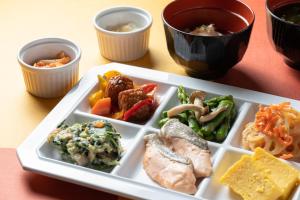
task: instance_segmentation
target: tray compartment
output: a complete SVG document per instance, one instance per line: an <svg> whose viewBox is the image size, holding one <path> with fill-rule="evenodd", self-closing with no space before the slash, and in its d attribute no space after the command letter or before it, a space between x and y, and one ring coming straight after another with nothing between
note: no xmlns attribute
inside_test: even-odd
<svg viewBox="0 0 300 200"><path fill-rule="evenodd" d="M201 188L199 194L198 192L197 196L201 196L202 198L209 199L225 199L238 200L242 200L242 198L231 190L226 186L220 183L220 179L227 170L229 168L237 161L242 157L240 156L247 154L251 154L250 152L237 149L233 148L226 148L222 154L217 157L216 162L216 168L214 168L214 174L208 179L203 183L203 187ZM300 190L299 185L293 192L291 195L289 199L292 200L297 200L300 193ZM299 168L294 164L288 163L295 167Z"/></svg>
<svg viewBox="0 0 300 200"><path fill-rule="evenodd" d="M240 145L233 145L238 140L239 142L242 140L235 139L237 138L235 137L241 136L241 132L243 131L245 126L248 122L247 122L249 119L249 113L251 113L254 106L252 103L244 102L240 108L240 111L237 118L236 118L235 122L229 132L228 136L224 142L226 144L232 145L233 146L239 148L242 146ZM241 137L239 138L241 139Z"/></svg>
<svg viewBox="0 0 300 200"><path fill-rule="evenodd" d="M166 111L170 109L175 106L180 105L180 103L177 97L177 87L176 89L173 93L173 95L169 98L167 103L165 103L163 108L160 109L161 112L156 116L158 118L151 124L153 128L159 129L160 128L158 124L159 121L162 113L164 111ZM237 115L235 121L232 125L231 129L225 141L226 141L230 134L232 134L232 130L235 125L236 127L236 122L240 117L241 112L245 109L246 106L243 104L248 104L248 103L242 100L234 98L234 100L236 104L237 111ZM206 91L203 91L207 93L207 98L211 98L217 96L224 95L222 94L217 94ZM190 93L196 90L194 89L184 88L188 94L192 94Z"/></svg>
<svg viewBox="0 0 300 200"><path fill-rule="evenodd" d="M221 159L217 161L217 166L215 169L214 173L210 178L205 185L205 189L203 189L201 194L198 194L202 197L209 199L227 199L242 200L242 198L238 195L233 192L230 191L229 188L223 185L219 182L220 177L225 173L227 169L233 165L236 161L240 159L240 157L244 154L237 151L233 151L227 150L223 155L218 158Z"/></svg>
<svg viewBox="0 0 300 200"><path fill-rule="evenodd" d="M242 133L246 126L249 122L254 122L255 118L255 116L259 108L259 105L262 105L267 106L263 104L252 103L250 104L249 102L249 106L246 107L243 116L240 118L242 119L240 123L239 122L236 129L233 133L228 140L228 145L229 145L235 148L242 149L243 151L247 151L251 152L251 150L244 149L242 145ZM293 165L294 163L295 162L300 163L300 162L299 158L295 158L290 160Z"/></svg>
<svg viewBox="0 0 300 200"><path fill-rule="evenodd" d="M251 105L247 108L247 112L240 124L239 124L237 129L234 133L232 137L230 139L230 145L234 147L241 148L243 149L242 144L242 133L245 128L246 124L255 120L255 115L258 110L258 108L259 104L252 103L254 104L249 104Z"/></svg>
<svg viewBox="0 0 300 200"><path fill-rule="evenodd" d="M132 79L135 84L140 85L150 83L155 83L159 86L158 87L156 91L156 97L159 104L164 101L165 94L167 93L171 86L171 85L163 83L157 82L151 80L136 78L137 77L127 76L131 79ZM91 112L91 108L89 104L89 100L88 99L90 95L98 90L98 85L96 82L95 84L90 90L87 94L82 100L78 106L77 109L83 112L89 113ZM95 75L96 77L96 74Z"/></svg>
<svg viewBox="0 0 300 200"><path fill-rule="evenodd" d="M161 101L159 105L155 111L151 119L147 122L147 126L156 129L160 129L160 127L158 125L158 121L160 120L161 114L164 110L167 104L169 104L169 102L173 100L173 96L177 93L177 87L170 87L164 95L164 97L163 101Z"/></svg>
<svg viewBox="0 0 300 200"><path fill-rule="evenodd" d="M142 164L145 151L145 146L143 138L142 137L134 148L135 150L131 155L127 156L127 160L124 162L125 164L119 168L117 172L115 174L122 177L128 178L137 182L150 185L153 186L159 187L165 189L158 184L153 181L146 173L143 168L143 164ZM208 144L211 152L213 167L214 165L214 159L217 151L220 146L221 145L209 142ZM145 130L145 134L155 133L152 128L150 132L150 130ZM202 179L198 179L197 181L197 185L201 184Z"/></svg>
<svg viewBox="0 0 300 200"><path fill-rule="evenodd" d="M139 130L140 132L140 127L136 126L131 126L118 121L118 120L111 121L110 119L104 119L111 123L116 130L121 134L121 144L124 150L120 163L121 165L123 162L123 158L124 156L131 147L137 137ZM64 164L68 164L71 166L80 167L84 169L88 169L89 168L79 166L62 160L58 150L50 144L45 140L38 148L37 151L38 154L41 158L56 162L57 161ZM66 124L70 124L79 123L98 120L103 118L96 116L98 117L87 116L81 113L76 113L71 114L65 121Z"/></svg>

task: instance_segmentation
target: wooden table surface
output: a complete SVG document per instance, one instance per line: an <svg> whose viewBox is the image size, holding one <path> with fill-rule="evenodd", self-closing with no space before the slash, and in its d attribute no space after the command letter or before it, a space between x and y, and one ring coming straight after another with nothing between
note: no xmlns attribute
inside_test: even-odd
<svg viewBox="0 0 300 200"><path fill-rule="evenodd" d="M35 0L0 0L0 18L1 32L0 42L1 72L0 87L1 93L0 108L1 112L0 119L2 125L0 147L16 148L58 102L61 99L43 99L35 97L26 92L21 71L16 59L18 49L21 45L39 37L52 36L65 37L77 43L82 48L82 58L80 64L80 76L94 66L110 62L100 56L95 31L91 21L98 10L108 7L118 5L129 5L141 7L149 11L153 17L153 24L151 29L149 51L143 58L129 63L130 64L178 74L186 75L183 69L174 62L169 55L167 50L161 17L161 12L170 0L155 0L151 1L139 0L63 0L49 0L45 1ZM247 52L241 62L222 78L215 81L223 83L291 98L300 99L300 72L286 66L282 59L273 49L267 37L266 31L265 6L263 0L243 0L256 12L256 19Z"/></svg>

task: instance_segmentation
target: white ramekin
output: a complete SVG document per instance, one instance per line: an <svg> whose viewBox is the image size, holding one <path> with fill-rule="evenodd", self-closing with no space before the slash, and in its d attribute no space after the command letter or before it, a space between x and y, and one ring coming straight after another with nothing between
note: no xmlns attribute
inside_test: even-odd
<svg viewBox="0 0 300 200"><path fill-rule="evenodd" d="M125 62L135 60L145 55L148 49L149 38L150 32L150 28L152 24L152 17L150 13L140 8L125 6L119 6L102 10L95 16L93 21L96 31L101 55L106 58L114 61L118 61ZM129 32L116 32L107 30L107 27L112 26L129 23L132 22L138 24L139 28L133 31Z"/></svg>
<svg viewBox="0 0 300 200"><path fill-rule="evenodd" d="M70 41L65 39L59 38L43 38L32 41L26 44L19 50L17 59L21 67L27 91L36 96L46 98L51 98L63 96L65 94L75 85L78 80L79 70L79 63L81 56L81 50L77 45ZM71 61L67 64L60 67L48 68L40 68L32 66L33 63L40 59L44 59L54 57L61 51L65 51L64 52L71 57Z"/></svg>

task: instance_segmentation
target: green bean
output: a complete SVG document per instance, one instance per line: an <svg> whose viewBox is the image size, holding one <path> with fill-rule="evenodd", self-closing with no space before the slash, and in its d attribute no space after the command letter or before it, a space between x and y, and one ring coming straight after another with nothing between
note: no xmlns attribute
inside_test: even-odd
<svg viewBox="0 0 300 200"><path fill-rule="evenodd" d="M183 112L179 114L175 117L179 119L179 121L185 124L189 123L188 122L188 113L187 112Z"/></svg>
<svg viewBox="0 0 300 200"><path fill-rule="evenodd" d="M235 119L237 114L237 110L235 106L235 104L234 104L231 110L230 117L230 124L233 123L234 119Z"/></svg>
<svg viewBox="0 0 300 200"><path fill-rule="evenodd" d="M170 119L168 118L163 118L161 119L160 119L158 123L159 127L161 127Z"/></svg>
<svg viewBox="0 0 300 200"><path fill-rule="evenodd" d="M223 142L226 138L228 134L231 127L231 124L235 118L237 113L235 106L233 101L233 105L230 111L228 116L225 118L223 122L218 129L216 133L216 141L219 142Z"/></svg>
<svg viewBox="0 0 300 200"><path fill-rule="evenodd" d="M167 118L168 116L167 111L163 111L161 115L161 118Z"/></svg>
<svg viewBox="0 0 300 200"><path fill-rule="evenodd" d="M215 141L215 137L212 133L211 135L205 136L204 137L205 140L211 141Z"/></svg>
<svg viewBox="0 0 300 200"><path fill-rule="evenodd" d="M190 103L189 100L189 96L184 89L183 86L179 86L177 91L177 95L179 100L181 104L186 104Z"/></svg>
<svg viewBox="0 0 300 200"><path fill-rule="evenodd" d="M197 120L195 117L195 116L193 113L189 116L188 121L188 126L194 130L194 132L196 132L199 136L203 138L203 132L202 134L201 129Z"/></svg>
<svg viewBox="0 0 300 200"><path fill-rule="evenodd" d="M203 132L204 136L207 136L211 134L223 121L228 115L230 115L231 110L233 106L233 102L230 100L222 100L218 106L218 108L225 107L226 107L226 110L218 114L215 118L208 122L203 126L202 125L201 131Z"/></svg>
<svg viewBox="0 0 300 200"><path fill-rule="evenodd" d="M223 122L217 130L216 133L216 141L219 142L223 142L226 138L228 134L230 127L230 118L228 115L224 120Z"/></svg>
<svg viewBox="0 0 300 200"><path fill-rule="evenodd" d="M204 105L209 107L210 110L214 109L218 109L222 107L226 107L226 110L218 114L215 118L208 122L204 124L199 124L199 123L195 116L195 112L190 110L185 111L181 113L176 116L179 120L181 122L187 125L192 128L195 133L201 137L207 140L220 142L224 141L228 134L231 124L235 118L237 111L235 107L235 103L231 94L226 96L220 96L209 99L204 101ZM177 91L177 95L178 99L181 104L190 104L189 95L185 90L183 86L179 86ZM161 121L160 119L158 123L161 128L169 119L167 115L167 111L164 111L161 116Z"/></svg>
<svg viewBox="0 0 300 200"><path fill-rule="evenodd" d="M203 132L202 134L200 126L195 116L195 113L192 111L186 111L180 114L184 115L182 114L185 113L187 118L186 124L191 128L201 137L203 137ZM178 98L181 104L186 104L190 103L189 96L184 89L183 86L179 86L178 88L177 95L178 93Z"/></svg>
<svg viewBox="0 0 300 200"><path fill-rule="evenodd" d="M225 96L218 96L204 101L204 104L208 106L209 106L210 109L217 107L219 103L223 100L229 100L233 101L233 99L232 95L229 95Z"/></svg>

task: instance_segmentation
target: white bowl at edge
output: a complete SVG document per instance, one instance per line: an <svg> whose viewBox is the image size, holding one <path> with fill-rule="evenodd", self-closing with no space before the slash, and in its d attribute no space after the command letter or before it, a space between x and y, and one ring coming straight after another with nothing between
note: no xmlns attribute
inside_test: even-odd
<svg viewBox="0 0 300 200"><path fill-rule="evenodd" d="M102 56L110 60L124 62L135 60L145 55L148 49L150 30L152 23L152 18L151 14L147 11L143 9L135 7L127 6L119 6L115 7L109 8L99 11L93 19L94 26L96 30L100 52ZM108 30L108 27L118 26L119 25L126 24L129 23L133 23L138 27L134 30L129 32L117 32Z"/></svg>
<svg viewBox="0 0 300 200"><path fill-rule="evenodd" d="M17 58L22 70L24 80L27 91L36 96L46 98L53 98L62 96L68 92L76 83L78 81L79 69L79 63L81 56L81 51L79 47L74 43L66 39L60 38L43 38L32 41L22 46L18 52ZM61 50L71 57L71 62L68 63L60 67L48 68L40 68L32 66L33 63L40 59L55 57Z"/></svg>

